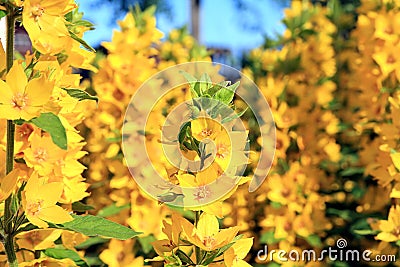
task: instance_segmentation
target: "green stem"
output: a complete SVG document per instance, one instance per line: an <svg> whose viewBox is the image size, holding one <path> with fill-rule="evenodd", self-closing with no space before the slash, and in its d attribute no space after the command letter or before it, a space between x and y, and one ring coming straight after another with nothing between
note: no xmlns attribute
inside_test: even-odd
<svg viewBox="0 0 400 267"><path fill-rule="evenodd" d="M12 216L13 216L11 209L12 195L5 200L4 215L4 246L8 261L10 267L18 267L17 256L16 258L14 239ZM15 9L11 4L7 6L8 11L7 20L7 27L6 64L7 72L10 70L13 64L14 54L14 45L15 23ZM10 173L14 167L14 148L15 126L12 120L7 120L7 136L6 159L6 174Z"/></svg>
<svg viewBox="0 0 400 267"><path fill-rule="evenodd" d="M199 247L195 246L196 263L197 265L201 264L201 251ZM195 215L194 222L195 227L197 228L198 223L201 213L201 211L195 211Z"/></svg>

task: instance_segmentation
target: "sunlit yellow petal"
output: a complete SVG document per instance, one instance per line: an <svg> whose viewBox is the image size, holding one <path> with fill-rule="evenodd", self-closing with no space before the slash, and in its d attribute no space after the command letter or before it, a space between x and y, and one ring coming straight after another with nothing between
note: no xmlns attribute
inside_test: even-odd
<svg viewBox="0 0 400 267"><path fill-rule="evenodd" d="M39 78L37 78L30 81L29 82L26 88L26 93L31 105L34 106L39 106L45 104L49 99L51 95L54 84L50 82L47 81L46 77L42 76Z"/></svg>
<svg viewBox="0 0 400 267"><path fill-rule="evenodd" d="M58 206L50 206L52 207L43 208L40 212L38 216L40 219L53 223L59 224L64 223L70 221L74 220L73 219L69 213L65 210L62 208Z"/></svg>
<svg viewBox="0 0 400 267"><path fill-rule="evenodd" d="M19 93L23 94L25 92L25 88L27 84L27 78L24 71L22 66L18 61L14 61L14 63L12 67L8 73L6 77L6 81L9 86L14 94Z"/></svg>

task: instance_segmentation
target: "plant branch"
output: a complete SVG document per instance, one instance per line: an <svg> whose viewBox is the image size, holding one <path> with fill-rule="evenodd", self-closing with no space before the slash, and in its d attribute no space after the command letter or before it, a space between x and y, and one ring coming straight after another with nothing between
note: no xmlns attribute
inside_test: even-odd
<svg viewBox="0 0 400 267"><path fill-rule="evenodd" d="M18 263L16 258L12 218L13 216L11 209L12 199L12 194L5 200L4 211L4 246L8 261L10 267L18 267ZM15 24L15 20L16 12L15 7L11 5L7 5L7 12L8 10L7 20L6 55L6 66L7 72L10 70L13 64L14 54L14 46ZM14 167L14 150L15 130L15 126L12 120L7 120L7 136L6 159L6 174L10 173Z"/></svg>

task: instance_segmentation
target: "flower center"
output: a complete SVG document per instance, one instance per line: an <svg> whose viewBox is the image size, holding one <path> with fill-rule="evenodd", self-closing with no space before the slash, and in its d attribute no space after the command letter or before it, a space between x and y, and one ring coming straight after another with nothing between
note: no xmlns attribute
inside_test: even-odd
<svg viewBox="0 0 400 267"><path fill-rule="evenodd" d="M35 5L37 6L33 6L31 10L31 12L35 20L36 20L40 17L41 17L44 12L44 8L43 8L39 5Z"/></svg>
<svg viewBox="0 0 400 267"><path fill-rule="evenodd" d="M43 204L43 200L39 199L38 199L34 202L32 202L27 205L27 210L28 214L35 216L36 216L38 212L40 212L41 209Z"/></svg>
<svg viewBox="0 0 400 267"><path fill-rule="evenodd" d="M206 236L203 240L203 245L210 249L214 246L215 242L216 241L214 237L210 236Z"/></svg>
<svg viewBox="0 0 400 267"><path fill-rule="evenodd" d="M396 59L392 56L394 55L390 55L387 59L387 63L390 64L392 64L396 62Z"/></svg>
<svg viewBox="0 0 400 267"><path fill-rule="evenodd" d="M194 199L200 202L201 202L206 198L208 198L211 194L211 192L208 186L201 186L199 187L198 187L196 192L194 194L195 198Z"/></svg>
<svg viewBox="0 0 400 267"><path fill-rule="evenodd" d="M400 226L397 226L397 228L396 226L392 232L393 235L398 236L400 235Z"/></svg>
<svg viewBox="0 0 400 267"><path fill-rule="evenodd" d="M37 162L40 163L46 160L47 158L47 152L46 150L42 148L38 148L38 150L37 148L34 154L34 157Z"/></svg>
<svg viewBox="0 0 400 267"><path fill-rule="evenodd" d="M208 128L204 129L201 131L201 136L204 137L208 137L212 135L213 131L212 129L206 129Z"/></svg>
<svg viewBox="0 0 400 267"><path fill-rule="evenodd" d="M18 93L17 94L13 96L11 105L15 108L19 110L21 110L25 108L27 104L28 100L28 96L27 98L26 94Z"/></svg>

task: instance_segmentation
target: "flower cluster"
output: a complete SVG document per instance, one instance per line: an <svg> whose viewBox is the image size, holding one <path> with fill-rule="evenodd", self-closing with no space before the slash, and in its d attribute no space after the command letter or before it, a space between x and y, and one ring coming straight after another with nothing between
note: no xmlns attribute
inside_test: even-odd
<svg viewBox="0 0 400 267"><path fill-rule="evenodd" d="M8 266L76 266L79 261L84 262L74 248L77 243L87 239L86 235L96 235L81 228L96 222L84 223L80 220L105 220L100 218L79 216L73 212L89 208L79 201L88 196L88 185L82 175L86 168L80 161L86 153L83 149L86 143L76 127L86 118L87 108L95 105L96 98L87 93L80 83L81 75L74 73L73 68L79 68L97 71L90 63L95 57L94 51L82 38L84 33L93 28L92 24L82 19L83 14L78 12L75 1L28 0L3 2L0 7L3 15L7 17L7 48L0 47L0 62L1 70L0 89L0 140L1 176L0 197L2 202L1 215L1 238L4 248L1 260L2 264L8 261ZM32 44L32 50L14 60L14 31L16 22L25 28ZM106 232L104 236L116 236Z"/></svg>

